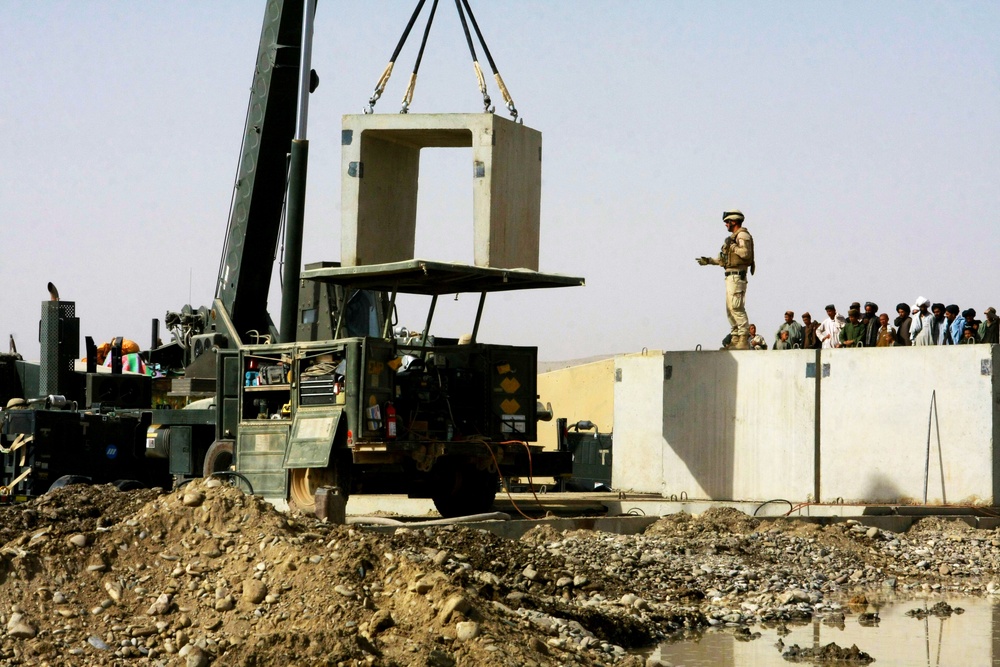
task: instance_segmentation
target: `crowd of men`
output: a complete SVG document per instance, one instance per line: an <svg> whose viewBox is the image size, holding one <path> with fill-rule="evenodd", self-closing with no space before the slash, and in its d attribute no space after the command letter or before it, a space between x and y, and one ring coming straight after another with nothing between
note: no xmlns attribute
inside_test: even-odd
<svg viewBox="0 0 1000 667"><path fill-rule="evenodd" d="M994 307L985 309L985 320L977 320L977 312L971 308L962 310L955 304L932 303L924 297L919 297L913 305L899 303L896 307L897 316L891 320L887 313L878 313L878 305L867 301L862 308L859 302L852 303L845 319L832 304L825 306L827 318L821 322L814 321L809 312L802 313L802 323L796 322L794 311L787 311L771 346L774 350L928 345L979 344L1000 344L1000 320ZM749 344L752 349L768 349L768 343L757 331L755 325L750 324Z"/></svg>

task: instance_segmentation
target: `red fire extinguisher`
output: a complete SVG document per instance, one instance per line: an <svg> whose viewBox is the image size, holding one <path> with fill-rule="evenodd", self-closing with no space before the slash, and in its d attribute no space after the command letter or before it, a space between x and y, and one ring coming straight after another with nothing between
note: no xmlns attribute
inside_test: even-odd
<svg viewBox="0 0 1000 667"><path fill-rule="evenodd" d="M398 419L396 409L391 401L386 404L386 434L388 439L395 439L397 436L397 421Z"/></svg>

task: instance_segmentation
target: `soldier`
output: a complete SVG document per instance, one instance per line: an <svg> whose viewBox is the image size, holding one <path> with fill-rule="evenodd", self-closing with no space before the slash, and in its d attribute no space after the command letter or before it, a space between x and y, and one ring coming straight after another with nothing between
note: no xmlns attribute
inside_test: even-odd
<svg viewBox="0 0 1000 667"><path fill-rule="evenodd" d="M730 234L725 240L718 257L701 257L695 258L699 265L718 265L723 267L725 272L727 303L727 314L731 327L732 342L729 349L750 349L748 338L748 318L745 306L745 296L747 284L747 270L752 276L755 271L753 240L749 232L741 226L745 216L736 209L723 212L723 220Z"/></svg>

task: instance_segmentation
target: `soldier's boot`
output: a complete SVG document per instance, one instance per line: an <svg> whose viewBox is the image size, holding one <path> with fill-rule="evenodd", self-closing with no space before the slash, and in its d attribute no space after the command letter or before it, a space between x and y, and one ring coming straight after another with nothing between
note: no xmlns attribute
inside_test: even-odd
<svg viewBox="0 0 1000 667"><path fill-rule="evenodd" d="M729 347L730 350L749 350L750 348L748 337L747 335L737 335L739 334L733 336L732 341Z"/></svg>

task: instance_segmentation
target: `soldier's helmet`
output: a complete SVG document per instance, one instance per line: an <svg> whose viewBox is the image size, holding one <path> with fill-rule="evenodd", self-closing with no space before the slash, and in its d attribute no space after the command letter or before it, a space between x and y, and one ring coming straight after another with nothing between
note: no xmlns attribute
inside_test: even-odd
<svg viewBox="0 0 1000 667"><path fill-rule="evenodd" d="M740 210L736 209L732 209L723 212L723 220L726 221L733 220L737 222L742 223L744 219L744 216Z"/></svg>

